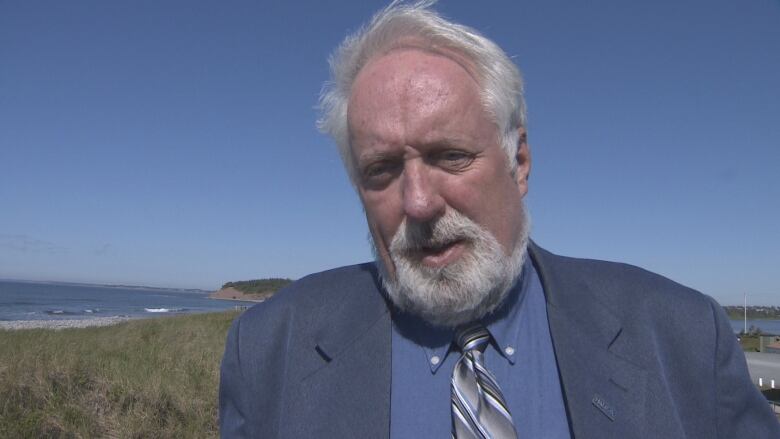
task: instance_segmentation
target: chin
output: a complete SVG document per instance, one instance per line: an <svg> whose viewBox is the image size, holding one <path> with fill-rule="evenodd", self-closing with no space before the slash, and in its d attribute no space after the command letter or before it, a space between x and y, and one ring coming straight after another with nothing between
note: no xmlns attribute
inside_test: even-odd
<svg viewBox="0 0 780 439"><path fill-rule="evenodd" d="M384 288L395 307L401 311L416 315L430 324L439 327L457 327L480 319L496 310L503 302L522 270L527 252L529 222L524 214L523 227L509 256L492 234L455 210L450 210L433 224L417 225L402 223L390 246L390 258L394 269L392 274L388 272L387 265L373 246ZM449 241L461 240L468 245L457 259L442 267L432 267L421 264L418 250L432 243Z"/></svg>

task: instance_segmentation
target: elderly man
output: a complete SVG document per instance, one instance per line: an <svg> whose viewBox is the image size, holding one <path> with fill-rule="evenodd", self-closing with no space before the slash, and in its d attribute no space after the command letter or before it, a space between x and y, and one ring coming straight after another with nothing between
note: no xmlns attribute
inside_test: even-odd
<svg viewBox="0 0 780 439"><path fill-rule="evenodd" d="M424 4L393 4L343 43L332 60L333 81L323 96L320 127L335 138L348 172L364 206L377 262L340 268L308 276L243 314L230 329L221 373L220 424L223 437L300 438L304 437L611 438L780 438L780 427L747 376L745 361L723 311L712 299L661 277L627 265L554 256L528 240L529 223L522 201L527 192L531 160L526 137L522 83L518 70L499 47L470 28L444 20Z"/></svg>

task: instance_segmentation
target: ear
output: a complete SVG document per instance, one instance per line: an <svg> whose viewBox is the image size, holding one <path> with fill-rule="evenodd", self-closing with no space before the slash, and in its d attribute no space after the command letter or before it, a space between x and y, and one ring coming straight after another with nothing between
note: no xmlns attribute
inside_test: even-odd
<svg viewBox="0 0 780 439"><path fill-rule="evenodd" d="M528 191L528 181L530 176L531 162L531 156L529 147L527 141L527 134L524 127L518 128L519 133L518 142L515 159L516 159L517 167L515 174L515 178L521 193L521 196L525 196Z"/></svg>

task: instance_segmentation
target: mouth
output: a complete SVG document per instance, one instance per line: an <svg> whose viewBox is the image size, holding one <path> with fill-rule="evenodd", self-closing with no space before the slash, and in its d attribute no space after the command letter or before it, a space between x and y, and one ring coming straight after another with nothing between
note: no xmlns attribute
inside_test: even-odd
<svg viewBox="0 0 780 439"><path fill-rule="evenodd" d="M415 252L422 265L432 268L441 268L451 263L459 258L466 248L466 242L462 239L441 244L437 244L429 246L423 246Z"/></svg>

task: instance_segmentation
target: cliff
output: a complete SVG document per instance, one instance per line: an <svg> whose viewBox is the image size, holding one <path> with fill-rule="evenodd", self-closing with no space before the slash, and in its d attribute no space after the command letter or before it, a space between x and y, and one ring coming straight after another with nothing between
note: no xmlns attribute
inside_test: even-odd
<svg viewBox="0 0 780 439"><path fill-rule="evenodd" d="M210 294L209 297L213 299L234 300L260 302L271 296L273 292L266 294L254 294L256 293L249 294L238 290L232 287L226 287L228 288L223 288Z"/></svg>

